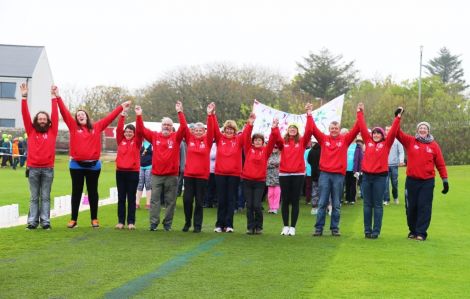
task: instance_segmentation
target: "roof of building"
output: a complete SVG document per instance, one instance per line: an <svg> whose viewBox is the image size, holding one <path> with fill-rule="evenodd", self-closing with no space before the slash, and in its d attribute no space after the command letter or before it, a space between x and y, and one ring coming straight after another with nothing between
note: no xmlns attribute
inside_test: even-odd
<svg viewBox="0 0 470 299"><path fill-rule="evenodd" d="M0 77L12 77L31 78L41 54L44 48L43 46L33 46L11 45L0 44Z"/></svg>

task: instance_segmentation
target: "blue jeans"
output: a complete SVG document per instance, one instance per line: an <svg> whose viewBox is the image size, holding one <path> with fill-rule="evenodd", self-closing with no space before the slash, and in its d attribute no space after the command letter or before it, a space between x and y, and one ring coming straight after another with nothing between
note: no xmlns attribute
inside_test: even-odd
<svg viewBox="0 0 470 299"><path fill-rule="evenodd" d="M54 175L54 168L38 168L30 167L29 170L29 177L28 177L30 189L30 207L27 221L29 225L36 227L40 224L43 226L50 225L50 199L51 187Z"/></svg>
<svg viewBox="0 0 470 299"><path fill-rule="evenodd" d="M331 230L339 230L340 214L340 202L343 191L344 175L336 173L322 172L321 171L318 183L319 183L319 201L316 224L315 225L315 231L322 231L325 224L326 211L329 201L331 194L332 206L332 211L330 227Z"/></svg>
<svg viewBox="0 0 470 299"><path fill-rule="evenodd" d="M370 174L363 174L362 186L362 190L364 199L363 205L364 223L364 230L365 234L373 234L378 236L381 230L383 214L383 197L385 186L387 183L387 176L374 175ZM374 218L373 230L372 227L372 214Z"/></svg>
<svg viewBox="0 0 470 299"><path fill-rule="evenodd" d="M398 166L389 166L388 175L386 183L384 197L384 201L389 202L390 200L389 184L388 181L389 180L391 181L392 189L392 195L394 200L398 199Z"/></svg>

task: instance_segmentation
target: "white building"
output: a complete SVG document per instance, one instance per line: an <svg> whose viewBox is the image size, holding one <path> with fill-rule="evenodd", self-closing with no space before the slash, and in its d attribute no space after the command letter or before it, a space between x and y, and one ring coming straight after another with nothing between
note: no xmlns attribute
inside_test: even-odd
<svg viewBox="0 0 470 299"><path fill-rule="evenodd" d="M8 45L0 44L0 127L24 128L21 113L21 93L19 87L21 83L27 83L29 88L28 97L28 104L32 118L40 110L50 113L51 108L50 93L50 89L53 83L52 74L46 53L45 48L41 46L30 46Z"/></svg>

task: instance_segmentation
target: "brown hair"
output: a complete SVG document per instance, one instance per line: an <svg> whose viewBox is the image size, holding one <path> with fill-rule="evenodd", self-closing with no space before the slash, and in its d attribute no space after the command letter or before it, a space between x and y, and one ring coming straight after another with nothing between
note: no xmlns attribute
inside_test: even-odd
<svg viewBox="0 0 470 299"><path fill-rule="evenodd" d="M294 142L297 143L299 142L300 138L299 128L296 126L295 126L297 130L297 134L292 138L294 138ZM290 137L288 132L288 130L284 136L284 142L288 142Z"/></svg>
<svg viewBox="0 0 470 299"><path fill-rule="evenodd" d="M260 133L256 133L252 136L251 141L253 144L254 142L254 140L258 138L262 140L263 140L263 144L264 142L264 135Z"/></svg>
<svg viewBox="0 0 470 299"><path fill-rule="evenodd" d="M78 121L77 117L77 113L80 111L84 112L87 118L86 121L86 125L87 129L91 131L93 129L93 125L88 114L85 110L81 109L80 109L76 111L75 115L75 119L78 126L82 126L81 125Z"/></svg>
<svg viewBox="0 0 470 299"><path fill-rule="evenodd" d="M33 121L33 126L35 129L35 130L43 133L47 131L52 124L50 117L48 113L44 111L40 111L34 116ZM42 128L39 124L38 122L38 118L39 114L43 114L46 115L47 119L47 124L46 129Z"/></svg>

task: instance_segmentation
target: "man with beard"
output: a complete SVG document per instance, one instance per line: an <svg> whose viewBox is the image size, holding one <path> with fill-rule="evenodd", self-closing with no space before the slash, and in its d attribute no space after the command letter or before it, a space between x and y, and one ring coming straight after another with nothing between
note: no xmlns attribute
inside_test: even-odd
<svg viewBox="0 0 470 299"><path fill-rule="evenodd" d="M36 229L39 224L46 230L50 230L50 193L54 175L55 143L58 132L58 108L57 103L59 96L58 90L56 86L52 86L51 91L52 100L51 117L47 112L41 111L36 114L32 122L27 103L28 88L26 83L20 85L22 97L22 113L25 130L28 136L27 146L29 151L27 162L27 166L29 170L30 200L30 206L27 223L27 230Z"/></svg>

